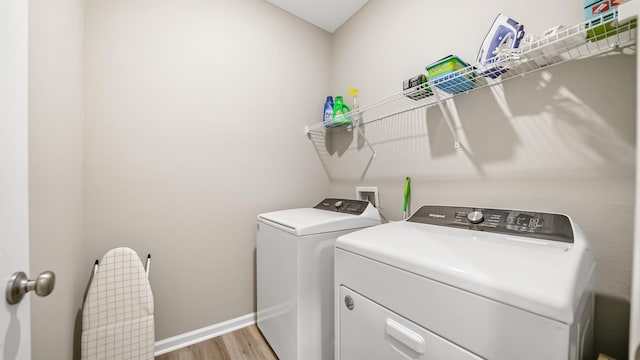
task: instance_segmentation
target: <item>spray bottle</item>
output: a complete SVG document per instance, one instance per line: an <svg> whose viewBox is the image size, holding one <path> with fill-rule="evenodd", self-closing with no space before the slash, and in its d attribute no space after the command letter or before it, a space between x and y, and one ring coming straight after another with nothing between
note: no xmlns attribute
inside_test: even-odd
<svg viewBox="0 0 640 360"><path fill-rule="evenodd" d="M359 107L357 103L357 96L359 92L359 90L355 88L348 88L348 92L353 98L353 104L352 109L354 112L358 111Z"/></svg>
<svg viewBox="0 0 640 360"><path fill-rule="evenodd" d="M352 97L353 102L352 111L353 112L351 116L354 123L358 128L359 135L357 142L358 149L361 149L366 141L364 134L364 130L363 126L360 122L361 118L360 117L359 106L357 102L357 97L359 90L355 88L348 88L348 92Z"/></svg>

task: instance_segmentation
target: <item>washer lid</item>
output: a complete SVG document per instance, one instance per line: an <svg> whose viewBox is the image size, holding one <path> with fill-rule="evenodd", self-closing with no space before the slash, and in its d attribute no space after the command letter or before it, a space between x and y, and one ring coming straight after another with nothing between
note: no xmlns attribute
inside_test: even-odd
<svg viewBox="0 0 640 360"><path fill-rule="evenodd" d="M573 318L582 294L587 287L594 265L593 254L579 229L574 226L576 236L573 244L518 236L439 226L413 222L393 222L338 237L336 247L476 294L569 324L573 322Z"/></svg>
<svg viewBox="0 0 640 360"><path fill-rule="evenodd" d="M380 224L380 218L378 210L369 203L363 205L363 209L355 213L352 211L347 213L349 205L353 202L361 202L354 200L340 200L344 202L340 207L345 209L340 211L332 210L327 210L320 208L301 208L284 210L266 213L258 215L258 220L267 223L269 223L281 229L300 236L353 229L357 229ZM319 206L328 200L324 200L317 206Z"/></svg>

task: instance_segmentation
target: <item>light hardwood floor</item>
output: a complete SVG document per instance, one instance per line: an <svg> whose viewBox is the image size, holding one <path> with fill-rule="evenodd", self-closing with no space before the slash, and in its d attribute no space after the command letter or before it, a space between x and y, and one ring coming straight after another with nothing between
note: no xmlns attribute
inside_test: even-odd
<svg viewBox="0 0 640 360"><path fill-rule="evenodd" d="M155 360L278 360L278 359L256 326L252 325L218 337L199 343L156 357Z"/></svg>

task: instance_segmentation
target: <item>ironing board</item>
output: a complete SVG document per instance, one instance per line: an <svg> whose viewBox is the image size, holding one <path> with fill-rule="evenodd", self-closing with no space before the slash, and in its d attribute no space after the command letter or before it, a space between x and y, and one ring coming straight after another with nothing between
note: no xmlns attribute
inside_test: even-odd
<svg viewBox="0 0 640 360"><path fill-rule="evenodd" d="M154 308L153 297L146 273L138 256L132 249L122 247L113 249L106 253L101 260L88 290L83 310L82 334L81 339L81 360L152 360L154 356Z"/></svg>

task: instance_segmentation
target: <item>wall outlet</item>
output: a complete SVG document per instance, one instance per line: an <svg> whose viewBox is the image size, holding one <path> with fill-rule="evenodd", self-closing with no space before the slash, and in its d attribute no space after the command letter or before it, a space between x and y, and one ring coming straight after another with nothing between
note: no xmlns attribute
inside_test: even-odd
<svg viewBox="0 0 640 360"><path fill-rule="evenodd" d="M361 200L368 201L372 203L374 207L379 208L379 195L377 186L356 186L356 199Z"/></svg>

